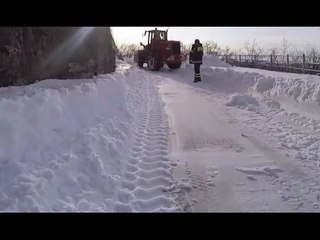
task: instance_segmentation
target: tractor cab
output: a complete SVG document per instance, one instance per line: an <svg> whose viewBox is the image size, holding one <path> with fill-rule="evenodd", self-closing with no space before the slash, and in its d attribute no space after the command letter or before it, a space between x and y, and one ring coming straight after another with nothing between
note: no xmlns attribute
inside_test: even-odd
<svg viewBox="0 0 320 240"><path fill-rule="evenodd" d="M153 44L156 41L167 41L168 30L164 31L165 30L157 30L157 28L154 29L156 30L152 30L146 31L144 32L144 36L148 35L148 41L147 45ZM141 42L140 45L146 47Z"/></svg>
<svg viewBox="0 0 320 240"><path fill-rule="evenodd" d="M167 41L167 34L168 30L164 31L165 30L157 30L157 27L155 30L145 31L145 36L148 32L148 44L150 44L155 41L164 40L162 41Z"/></svg>

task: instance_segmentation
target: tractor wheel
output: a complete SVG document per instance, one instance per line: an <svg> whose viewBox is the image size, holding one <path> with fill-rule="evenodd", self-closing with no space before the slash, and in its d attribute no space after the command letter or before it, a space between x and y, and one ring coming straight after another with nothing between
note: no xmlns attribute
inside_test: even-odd
<svg viewBox="0 0 320 240"><path fill-rule="evenodd" d="M139 60L138 61L138 66L141 68L143 68L144 62L145 61Z"/></svg>
<svg viewBox="0 0 320 240"><path fill-rule="evenodd" d="M149 58L147 63L149 68L151 69L149 70L156 71L160 69L160 65L158 60L154 57L151 57Z"/></svg>
<svg viewBox="0 0 320 240"><path fill-rule="evenodd" d="M173 63L169 64L170 63L167 64L170 69L176 69L180 68L181 64L182 63Z"/></svg>

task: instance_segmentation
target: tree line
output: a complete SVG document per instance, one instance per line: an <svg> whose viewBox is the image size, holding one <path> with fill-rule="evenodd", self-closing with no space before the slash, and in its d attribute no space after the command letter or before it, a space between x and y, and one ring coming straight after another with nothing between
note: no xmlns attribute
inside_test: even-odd
<svg viewBox="0 0 320 240"><path fill-rule="evenodd" d="M209 55L213 54L220 55L254 55L258 56L263 55L274 55L272 56L281 55L285 55L300 56L304 54L307 58L311 58L320 57L320 50L314 46L308 44L303 48L297 48L287 39L283 37L279 43L271 47L264 47L258 44L258 42L256 39L250 40L245 41L240 48L234 49L228 46L223 47L213 40L205 41L201 44L203 44L204 53ZM118 44L118 56L130 58L134 56L135 52L141 48L141 46L137 44ZM188 44L181 42L181 52L185 57L188 55L192 45L192 43Z"/></svg>

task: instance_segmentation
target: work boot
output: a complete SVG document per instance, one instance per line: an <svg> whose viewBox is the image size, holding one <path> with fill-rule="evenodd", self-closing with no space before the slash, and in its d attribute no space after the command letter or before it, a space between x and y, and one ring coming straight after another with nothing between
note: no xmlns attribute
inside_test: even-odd
<svg viewBox="0 0 320 240"><path fill-rule="evenodd" d="M201 78L197 77L194 79L194 82L198 82L201 81Z"/></svg>

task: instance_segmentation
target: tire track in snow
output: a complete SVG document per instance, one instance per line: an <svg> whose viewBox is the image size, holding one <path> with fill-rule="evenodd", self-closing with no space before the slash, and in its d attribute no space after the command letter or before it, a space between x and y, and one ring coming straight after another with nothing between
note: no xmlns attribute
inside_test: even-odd
<svg viewBox="0 0 320 240"><path fill-rule="evenodd" d="M149 79L146 83L145 101L140 111L137 111L136 121L133 127L134 131L133 141L126 168L126 171L123 176L118 193L118 203L115 210L122 211L146 212L174 211L174 201L171 200L169 191L172 184L172 177L171 168L168 157L168 137L169 125L157 90L153 83Z"/></svg>

